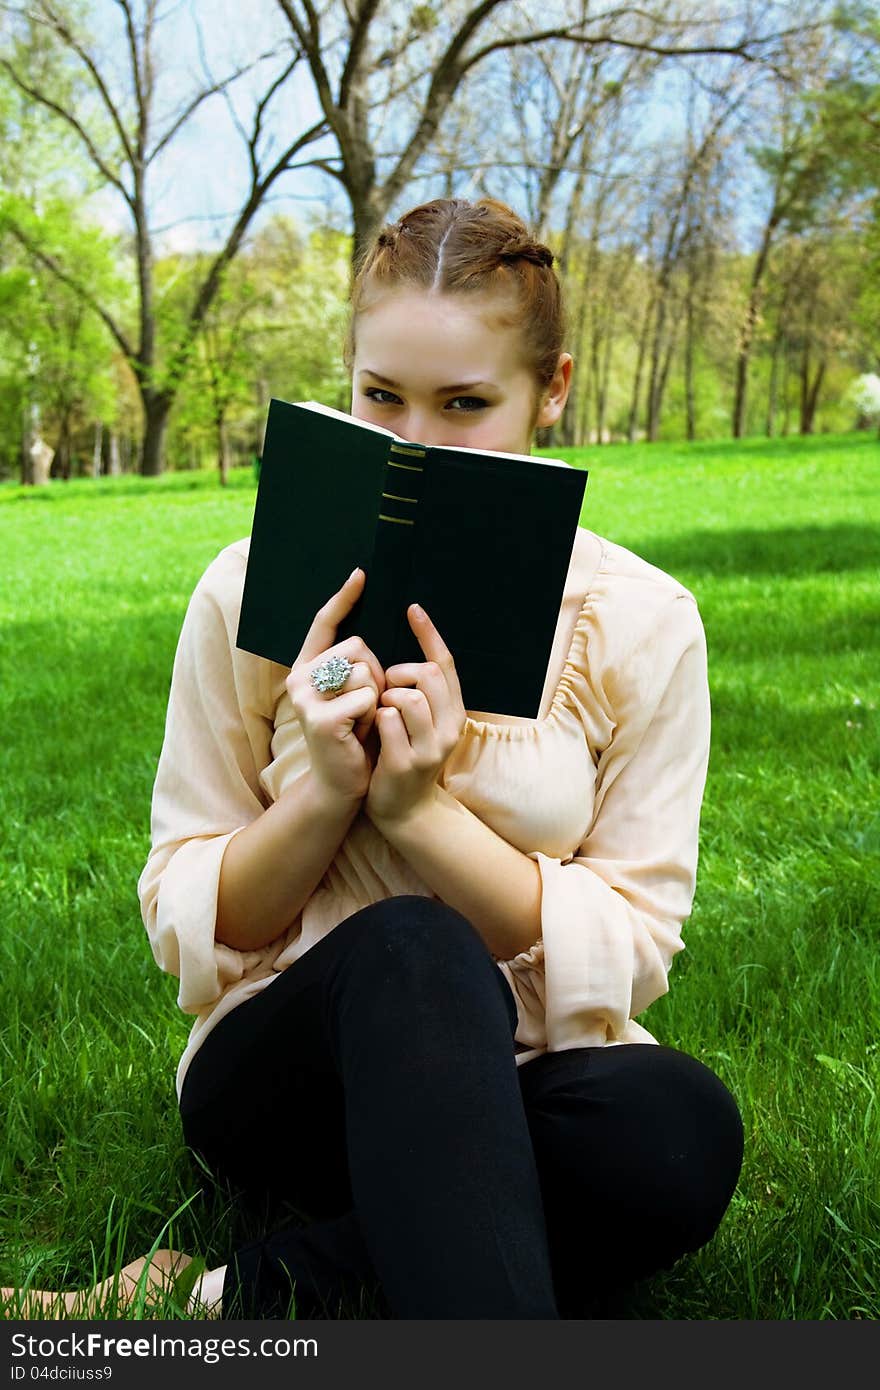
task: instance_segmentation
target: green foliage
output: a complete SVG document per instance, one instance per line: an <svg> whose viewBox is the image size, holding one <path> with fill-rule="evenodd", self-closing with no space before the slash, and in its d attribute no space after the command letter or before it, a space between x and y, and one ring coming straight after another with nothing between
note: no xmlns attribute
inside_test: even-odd
<svg viewBox="0 0 880 1390"><path fill-rule="evenodd" d="M422 35L431 31L439 24L439 17L434 6L427 3L415 5L409 14L409 28L412 33Z"/></svg>
<svg viewBox="0 0 880 1390"><path fill-rule="evenodd" d="M874 440L855 436L574 450L569 457L591 471L582 522L677 576L698 598L707 633L713 706L713 743L703 815L697 897L668 993L643 1019L654 1035L703 1059L734 1091L746 1121L746 1165L732 1206L710 1246L634 1293L622 1316L677 1319L875 1319L880 1315L878 1174L880 963L878 774L880 770L876 597L880 462ZM0 486L0 630L8 677L0 691L5 738L0 755L0 966L9 988L1 1028L5 1126L0 1168L0 1282L75 1288L110 1273L158 1242L201 1254L215 1264L256 1231L223 1192L186 1158L174 1102L172 1073L191 1022L175 1006L175 982L157 971L140 923L134 887L149 846L149 805L175 643L189 594L216 550L249 530L254 500L253 473L243 468L222 493L210 473L74 481L35 492Z"/></svg>
<svg viewBox="0 0 880 1390"><path fill-rule="evenodd" d="M118 395L115 365L118 353L102 321L80 296L29 253L21 238L40 244L45 254L74 261L92 286L102 286L122 297L125 291L116 274L114 244L80 223L66 203L52 200L37 213L21 198L9 195L0 198L0 379L3 401L0 411L0 470L16 470L24 423L33 418L54 448L62 433L66 440L81 430L92 430L95 419L111 423L116 418Z"/></svg>
<svg viewBox="0 0 880 1390"><path fill-rule="evenodd" d="M172 466L195 466L227 447L240 461L258 451L268 397L315 398L345 409L350 393L340 359L350 258L350 238L278 217L253 225L195 342L189 339L188 317L211 256L157 253L143 268L145 282L155 261L155 323L138 324L139 288L131 238L112 244L88 223L93 194L115 197L125 218L131 213L113 180L131 190L134 178L122 139L87 68L59 38L59 29L24 6L5 18L0 55L0 134L6 214L28 238L29 260L8 253L0 231L0 277L25 264L42 286L47 278L46 257L75 277L116 320L137 359L139 344L155 344L131 375L88 313L72 336L71 290L40 291L30 313L11 281L6 293L31 323L46 320L51 301L73 371L60 351L38 380L47 400L34 401L34 353L16 330L0 330L0 473L11 470L19 453L23 414L35 404L44 411L50 440L70 418L81 450L97 419L107 427L117 421L130 438L143 432L132 397L133 381L178 392L165 451ZM747 429L761 431L772 414L799 428L799 376L821 380L813 429L847 427L846 389L853 377L880 365L880 81L880 32L875 5L856 0L837 9L835 42L821 25L789 36L793 48L822 57L801 75L817 87L803 99L788 87L778 137L754 137L753 164L777 184L779 227L752 353ZM736 352L755 258L734 248L721 227L724 203L752 197L744 184L698 215L692 236L706 238L716 256L697 334L694 398L696 435L718 437L729 430ZM615 438L627 434L644 304L656 288L657 274L625 215L599 254L593 307L615 338L602 425ZM702 254L702 243L675 268L664 305L671 366L660 424L661 438L682 437L688 427L681 312L687 276ZM438 5L424 2L378 20L370 41L388 30L389 46L375 62L391 64L446 22ZM103 63L113 48L106 14L90 0L53 0L84 48ZM591 370L591 348L605 349L595 340L572 343L586 401L576 438L590 437L599 413ZM166 115L180 75L160 42L153 56L154 116ZM70 126L15 85L14 72L80 120L104 167L99 173ZM109 82L130 146L137 145L135 94L123 63ZM799 314L783 303L781 289L805 246L811 262L794 298ZM639 79L614 77L598 83L603 100L641 91ZM575 251L566 293L574 306L588 272ZM154 225L166 221L157 199L162 175L151 167L151 215ZM659 185L649 194L647 217L661 216L664 194ZM49 335L38 360L49 364L56 340ZM267 147L279 137L264 111Z"/></svg>
<svg viewBox="0 0 880 1390"><path fill-rule="evenodd" d="M320 226L305 232L287 217L275 216L256 234L231 267L191 359L171 422L169 454L184 463L218 457L217 414L223 411L231 447L240 460L260 451L262 429L269 400L273 395L287 400L314 399L346 410L350 403L348 382L341 359L347 312L346 298L350 261L349 238ZM196 283L202 270L199 256L174 260L181 286ZM168 273L169 261L157 267L161 278Z"/></svg>

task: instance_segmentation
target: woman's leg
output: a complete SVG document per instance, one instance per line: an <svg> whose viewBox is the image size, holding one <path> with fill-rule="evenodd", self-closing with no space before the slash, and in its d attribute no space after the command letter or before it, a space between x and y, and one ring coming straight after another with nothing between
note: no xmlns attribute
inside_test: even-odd
<svg viewBox="0 0 880 1390"><path fill-rule="evenodd" d="M432 899L404 896L372 905L343 922L253 1000L241 1005L208 1036L191 1065L180 1101L186 1138L219 1171L247 1188L279 1191L320 1219L315 1227L278 1233L231 1261L223 1302L241 1277L242 1306L247 1316L265 1316L278 1306L279 1287L301 1268L304 1239L332 1237L358 1262L365 1252L396 1318L556 1318L539 1181L513 1055L516 1012L511 993L477 932L462 916Z"/></svg>
<svg viewBox="0 0 880 1390"><path fill-rule="evenodd" d="M547 1053L520 1067L520 1083L541 1182L558 1305L563 1318L582 1318L592 1299L626 1287L705 1244L715 1232L734 1192L742 1164L743 1132L739 1111L729 1091L707 1067L686 1054L663 1046L635 1044Z"/></svg>

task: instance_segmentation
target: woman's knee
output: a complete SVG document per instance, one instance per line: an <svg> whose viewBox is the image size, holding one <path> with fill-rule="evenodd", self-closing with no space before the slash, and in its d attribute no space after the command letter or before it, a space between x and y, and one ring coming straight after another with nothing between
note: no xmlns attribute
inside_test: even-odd
<svg viewBox="0 0 880 1390"><path fill-rule="evenodd" d="M549 1055L543 1076L523 1077L527 1112L542 1181L556 1223L573 1229L601 1229L607 1242L628 1255L641 1274L668 1264L680 1255L706 1243L716 1231L733 1195L742 1164L743 1130L737 1103L717 1076L694 1058L669 1048L636 1045Z"/></svg>
<svg viewBox="0 0 880 1390"><path fill-rule="evenodd" d="M732 1094L713 1071L688 1054L662 1048L660 1065L668 1067L667 1093L669 1114L663 1137L658 1185L667 1200L667 1256L660 1263L665 1267L681 1254L699 1249L713 1237L729 1205L739 1179L743 1157L743 1128L740 1112Z"/></svg>
<svg viewBox="0 0 880 1390"><path fill-rule="evenodd" d="M512 994L481 936L464 916L439 900L415 895L400 895L369 905L342 923L349 939L340 966L344 974L357 979L360 989L371 992L374 998L401 997L412 1003L438 1001L448 1008L452 1000L459 1009L470 999L482 1010L487 997L504 1002L512 1033L517 1024L516 1006Z"/></svg>
<svg viewBox="0 0 880 1390"><path fill-rule="evenodd" d="M435 980L438 972L462 970L470 973L474 967L493 967L491 955L473 925L460 913L436 899L413 895L401 895L377 902L355 914L346 924L352 932L351 949L358 953L359 968L363 968L365 959L371 957L384 972L403 971L408 975L426 972Z"/></svg>

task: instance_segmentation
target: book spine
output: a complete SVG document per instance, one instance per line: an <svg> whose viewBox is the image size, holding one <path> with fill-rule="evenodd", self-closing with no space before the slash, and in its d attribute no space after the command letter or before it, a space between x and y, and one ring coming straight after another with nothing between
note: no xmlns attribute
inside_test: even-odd
<svg viewBox="0 0 880 1390"><path fill-rule="evenodd" d="M367 576L361 616L362 626L373 635L372 648L386 666L399 660L401 648L411 646L406 637L410 630L406 617L407 606L417 598L412 592L412 573L426 463L426 450L416 445L393 442L389 447L378 506L375 543L371 571Z"/></svg>

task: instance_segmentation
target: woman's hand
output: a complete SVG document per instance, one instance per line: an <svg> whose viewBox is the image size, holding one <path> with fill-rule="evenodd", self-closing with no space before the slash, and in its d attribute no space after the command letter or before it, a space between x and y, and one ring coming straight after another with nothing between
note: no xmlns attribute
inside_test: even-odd
<svg viewBox="0 0 880 1390"><path fill-rule="evenodd" d="M334 646L338 624L350 612L363 590L365 575L359 568L317 613L286 682L293 708L304 729L313 777L333 796L360 801L367 791L378 748L371 737L379 698L387 685L381 664L360 637L353 636ZM339 693L317 691L310 678L313 670L332 656L343 656L353 663L353 669Z"/></svg>
<svg viewBox="0 0 880 1390"><path fill-rule="evenodd" d="M425 663L402 663L385 671L386 686L375 718L380 742L380 752L369 786L364 810L375 823L400 821L431 800L440 771L460 739L466 717L453 657L428 616L416 604L407 609L410 625L426 657Z"/></svg>

